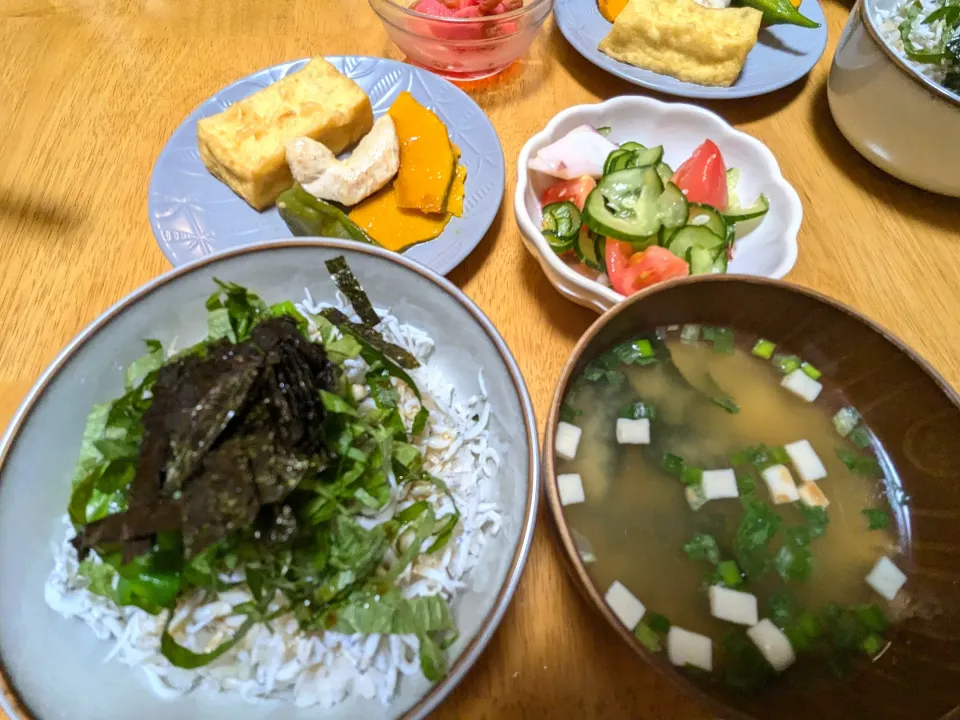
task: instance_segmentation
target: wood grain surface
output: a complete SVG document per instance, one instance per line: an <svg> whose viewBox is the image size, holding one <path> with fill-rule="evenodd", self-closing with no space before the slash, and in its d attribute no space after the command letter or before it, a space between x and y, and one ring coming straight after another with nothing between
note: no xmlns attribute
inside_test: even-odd
<svg viewBox="0 0 960 720"><path fill-rule="evenodd" d="M0 221L0 421L5 424L43 369L71 337L121 296L169 268L152 237L146 210L148 176L162 145L187 113L219 88L262 67L313 54L363 54L403 59L362 0L4 0L0 2ZM960 381L960 327L960 203L908 187L867 164L843 139L830 117L826 96L828 67L850 6L825 0L830 39L825 55L807 79L763 98L705 104L769 146L805 204L798 263L789 279L851 303L915 347L955 385ZM435 718L625 718L679 720L705 717L705 713L636 657L583 601L562 569L546 517L542 514L532 554L513 604L485 654ZM511 210L516 157L524 141L564 107L639 90L598 70L577 55L549 20L526 58L498 77L466 88L489 115L500 135L507 161L507 193L496 222L475 253L450 276L492 318L516 356L541 418L545 415L559 371L575 341L597 316L560 298L522 245Z"/></svg>

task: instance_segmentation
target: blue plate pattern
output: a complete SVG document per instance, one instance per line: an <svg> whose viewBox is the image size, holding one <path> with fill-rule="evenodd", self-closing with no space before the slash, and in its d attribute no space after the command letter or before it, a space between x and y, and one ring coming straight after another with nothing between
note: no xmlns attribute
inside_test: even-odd
<svg viewBox="0 0 960 720"><path fill-rule="evenodd" d="M275 207L259 213L208 172L200 159L197 141L197 120L220 112L234 103L300 69L309 60L303 59L262 70L227 86L192 112L173 134L155 163L148 196L148 214L158 245L174 266L226 249L261 241L292 236ZM355 56L327 57L340 71L353 80L369 95L376 117L387 111L401 91L406 90L437 114L447 126L451 139L462 151L462 162L468 168L463 218L452 218L444 232L435 240L412 247L404 255L444 275L453 269L474 249L494 221L504 195L505 169L503 153L497 133L483 111L470 97L449 82L422 69L387 59Z"/></svg>
<svg viewBox="0 0 960 720"><path fill-rule="evenodd" d="M614 60L597 49L600 42L609 32L612 26L600 13L595 0L556 0L554 12L558 27L569 42L587 60L610 73L639 86L677 96L701 99L729 99L749 97L765 94L784 87L804 77L818 62L825 49L828 35L824 14L817 0L803 0L800 11L821 26L813 29L782 25L761 29L757 43L748 56L741 75L731 87L709 87L685 82Z"/></svg>

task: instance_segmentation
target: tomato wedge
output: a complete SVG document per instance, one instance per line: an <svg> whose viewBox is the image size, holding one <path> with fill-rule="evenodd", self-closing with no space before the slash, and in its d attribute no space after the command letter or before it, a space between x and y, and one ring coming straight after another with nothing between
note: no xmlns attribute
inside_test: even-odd
<svg viewBox="0 0 960 720"><path fill-rule="evenodd" d="M689 272L687 263L664 248L657 246L650 247L639 253L634 253L630 243L607 238L605 245L605 257L607 273L614 290L623 295L628 296L644 288L672 278L688 276Z"/></svg>
<svg viewBox="0 0 960 720"><path fill-rule="evenodd" d="M552 203L567 200L573 202L582 211L587 197L597 184L591 176L583 176L569 180L563 180L549 187L543 194L541 198L541 205L545 206Z"/></svg>
<svg viewBox="0 0 960 720"><path fill-rule="evenodd" d="M686 195L688 201L709 205L721 211L726 210L728 205L728 194L725 162L719 149L709 138L694 151L693 155L679 167L670 180Z"/></svg>

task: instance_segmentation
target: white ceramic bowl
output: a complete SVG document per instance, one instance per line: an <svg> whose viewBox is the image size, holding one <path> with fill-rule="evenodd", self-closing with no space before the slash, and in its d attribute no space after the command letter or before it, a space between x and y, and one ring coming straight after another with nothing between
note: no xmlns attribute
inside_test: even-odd
<svg viewBox="0 0 960 720"><path fill-rule="evenodd" d="M514 204L517 221L527 248L539 261L545 274L560 293L578 304L603 312L625 298L619 293L576 272L553 252L541 232L541 209L539 198L544 190L556 180L528 169L529 160L542 148L555 141L577 126L612 127L610 139L617 144L633 140L648 146L664 145L664 162L676 168L707 138L719 145L727 166L740 169L739 196L748 203L762 192L770 199L770 210L761 222L742 223L738 228L734 257L729 266L729 273L760 276L779 279L785 276L795 264L797 253L797 236L802 218L802 205L796 191L783 177L773 154L764 144L731 126L715 114L691 105L665 102L638 96L624 96L596 104L571 107L555 116L541 132L533 136L522 148L518 161L518 180Z"/></svg>
<svg viewBox="0 0 960 720"><path fill-rule="evenodd" d="M532 540L539 488L538 443L532 406L521 375L502 338L476 305L447 280L401 255L367 245L338 240L301 238L256 244L195 261L159 277L117 303L74 339L39 379L0 442L0 715L15 720L300 720L311 718L387 720L425 718L461 679L489 642L516 588ZM502 529L489 543L452 607L461 637L448 651L448 675L433 686L421 676L402 677L392 704L354 698L330 709L297 707L287 700L250 704L233 695L211 695L201 691L172 700L160 699L149 690L144 673L116 662L103 662L114 643L99 640L81 620L61 617L44 603L44 583L53 565L52 545L62 539L64 515L85 421L91 405L119 395L123 388L123 369L143 353L142 337L153 337L166 344L179 337L181 345L206 334L204 303L217 277L238 282L261 294L267 302L302 298L307 287L315 300L333 298L335 290L323 261L343 254L377 306L390 307L397 318L427 331L437 343L431 360L466 398L479 391L478 370L483 369L492 409L490 424L502 462L496 487L502 511Z"/></svg>
<svg viewBox="0 0 960 720"><path fill-rule="evenodd" d="M934 192L960 197L960 108L960 98L923 75L882 40L877 13L892 10L902 0L860 0L850 14L836 51L828 80L828 98L832 114L840 130L852 145L870 162L903 181Z"/></svg>

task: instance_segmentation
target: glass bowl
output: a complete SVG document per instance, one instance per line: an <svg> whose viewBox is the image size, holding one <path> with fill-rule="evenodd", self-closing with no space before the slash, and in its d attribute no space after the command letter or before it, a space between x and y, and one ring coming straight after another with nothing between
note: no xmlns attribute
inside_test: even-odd
<svg viewBox="0 0 960 720"><path fill-rule="evenodd" d="M552 9L555 0L529 0L519 9L499 15L481 18L440 18L413 10L394 0L370 0L371 6L382 22L390 38L407 56L408 60L448 79L464 81L475 80L495 75L524 55Z"/></svg>

